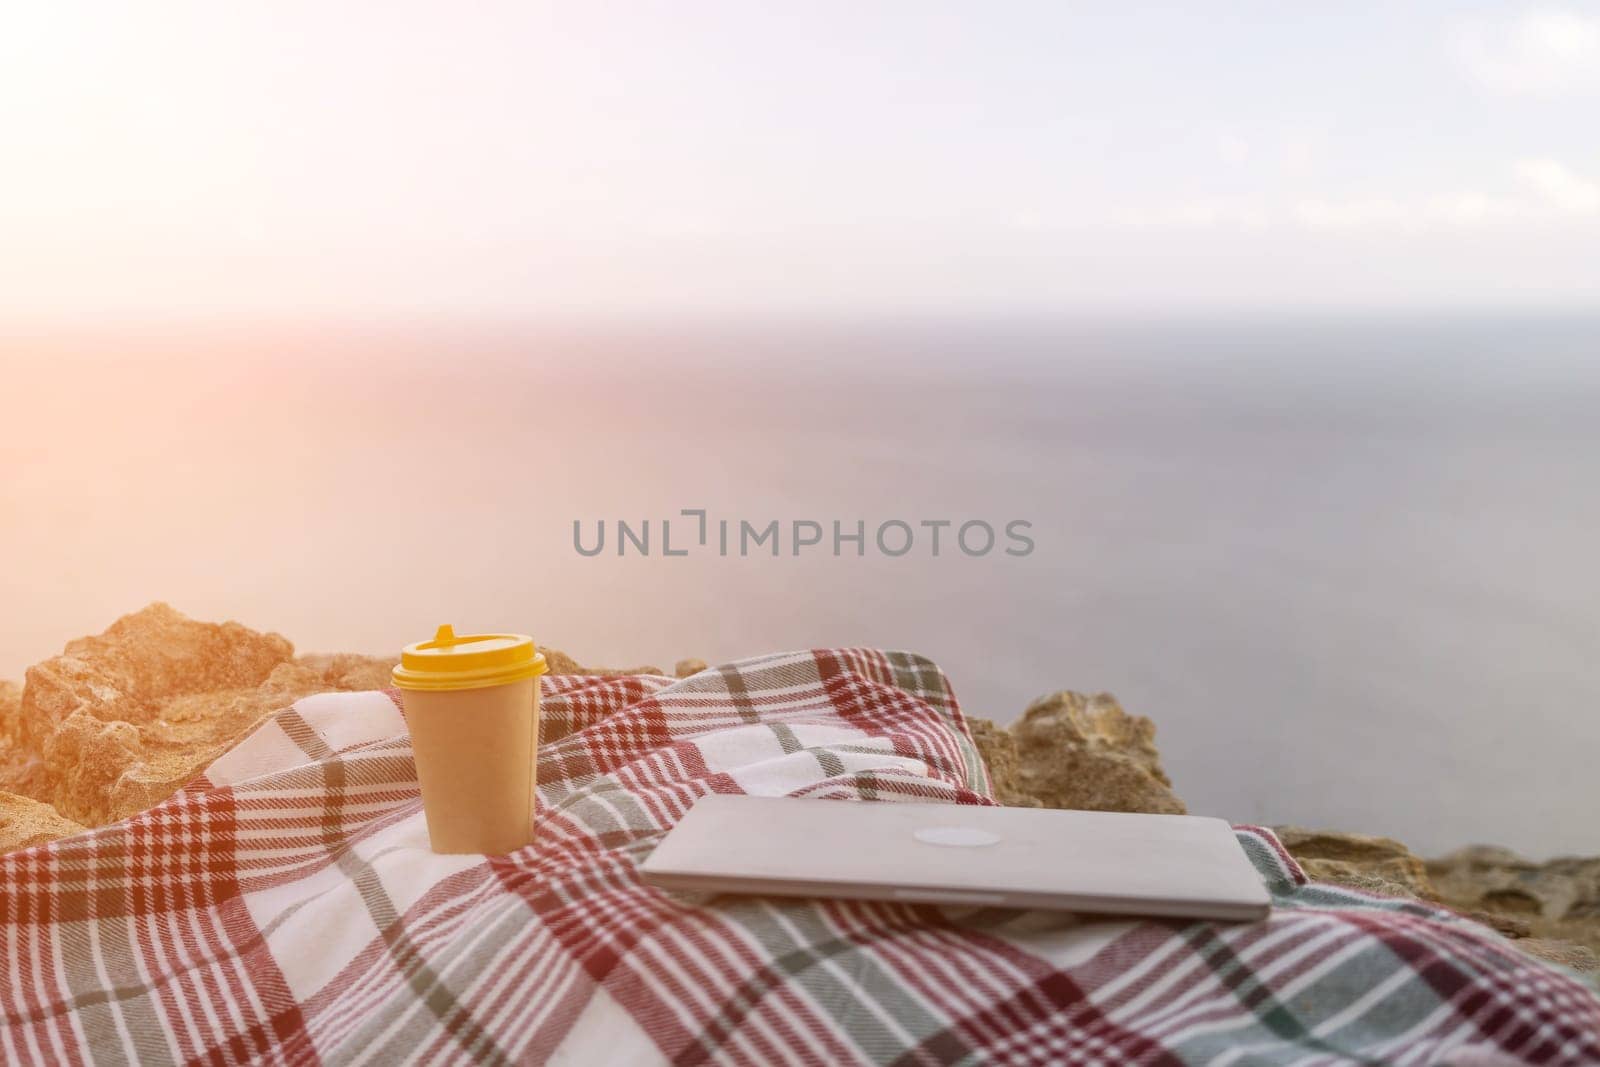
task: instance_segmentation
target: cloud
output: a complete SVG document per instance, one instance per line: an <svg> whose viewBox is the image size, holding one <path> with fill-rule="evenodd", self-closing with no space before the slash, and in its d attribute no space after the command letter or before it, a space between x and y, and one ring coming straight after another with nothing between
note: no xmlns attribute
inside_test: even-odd
<svg viewBox="0 0 1600 1067"><path fill-rule="evenodd" d="M1136 207L1115 212L1110 217L1117 225L1139 229L1203 229L1225 227L1252 229L1261 228L1270 224L1270 216L1261 204L1238 198L1193 197L1146 207Z"/></svg>
<svg viewBox="0 0 1600 1067"><path fill-rule="evenodd" d="M1460 24L1452 35L1451 50L1467 75L1492 92L1521 96L1552 97L1600 89L1600 16L1552 9L1531 11L1512 18L1476 18Z"/></svg>
<svg viewBox="0 0 1600 1067"><path fill-rule="evenodd" d="M1290 220L1307 228L1323 230L1380 229L1405 231L1515 224L1547 224L1600 219L1600 182L1583 177L1553 158L1519 159L1510 169L1518 188L1509 192L1459 191L1408 198L1304 198L1293 205Z"/></svg>
<svg viewBox="0 0 1600 1067"><path fill-rule="evenodd" d="M1234 166L1239 166L1248 162L1251 155L1251 146L1246 140L1238 136L1230 134L1223 134L1217 138L1217 154L1224 162Z"/></svg>
<svg viewBox="0 0 1600 1067"><path fill-rule="evenodd" d="M1591 181L1573 173L1558 161L1551 159L1530 159L1517 162L1516 172L1520 181L1547 205L1563 214L1584 216L1600 214L1600 182Z"/></svg>
<svg viewBox="0 0 1600 1067"><path fill-rule="evenodd" d="M1415 212L1405 204L1391 198L1307 198L1294 203L1291 212L1292 220L1307 228L1320 230L1337 229L1399 228L1414 222Z"/></svg>
<svg viewBox="0 0 1600 1067"><path fill-rule="evenodd" d="M1506 177L1487 190L1469 188L1407 195L1387 194L1352 196L1335 193L1309 194L1297 198L1253 197L1194 197L1140 204L1127 204L1054 219L1034 212L1015 217L1017 228L1043 231L1083 227L1159 230L1294 228L1313 231L1390 232L1406 233L1498 227L1532 228L1600 222L1600 181L1583 176L1552 158L1528 158L1515 161L1505 171Z"/></svg>

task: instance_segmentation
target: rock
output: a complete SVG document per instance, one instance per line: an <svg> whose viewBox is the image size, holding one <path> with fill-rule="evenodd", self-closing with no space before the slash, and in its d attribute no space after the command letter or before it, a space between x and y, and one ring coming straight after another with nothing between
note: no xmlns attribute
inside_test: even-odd
<svg viewBox="0 0 1600 1067"><path fill-rule="evenodd" d="M1529 937L1532 931L1531 922L1511 916L1483 911L1475 910L1461 913L1466 917L1487 926L1510 939L1520 939Z"/></svg>
<svg viewBox="0 0 1600 1067"><path fill-rule="evenodd" d="M311 654L297 657L295 663L316 673L322 684L331 689L346 691L361 691L393 688L391 672L399 661L399 657L377 657L364 655L340 653L336 654Z"/></svg>
<svg viewBox="0 0 1600 1067"><path fill-rule="evenodd" d="M84 827L60 816L52 806L29 797L7 792L0 792L0 853L29 847L65 837L83 831Z"/></svg>
<svg viewBox="0 0 1600 1067"><path fill-rule="evenodd" d="M22 687L15 682L0 680L0 746L5 746L18 736L20 728L20 715L22 692Z"/></svg>
<svg viewBox="0 0 1600 1067"><path fill-rule="evenodd" d="M0 759L0 787L51 804L62 817L88 826L102 825L141 811L169 796L264 717L304 696L329 689L367 688L387 662L357 655L294 661L290 642L275 634L261 634L234 623L212 624L190 620L164 604L157 604L119 620L102 635L70 642L64 653L31 669L18 708L19 729Z"/></svg>
<svg viewBox="0 0 1600 1067"><path fill-rule="evenodd" d="M1334 860L1306 859L1299 861L1308 878L1314 881L1333 884L1355 889L1378 896L1411 899L1418 896L1414 887L1360 870L1356 865Z"/></svg>
<svg viewBox="0 0 1600 1067"><path fill-rule="evenodd" d="M1469 847L1438 860L1422 861L1397 840L1369 835L1279 827L1274 831L1311 878L1390 896L1415 897L1444 905L1514 941L1517 947L1538 958L1584 971L1600 970L1600 904L1590 911L1591 902L1600 901L1600 859L1560 859L1537 865L1505 849L1485 846Z"/></svg>
<svg viewBox="0 0 1600 1067"><path fill-rule="evenodd" d="M549 666L549 673L553 675L576 675L609 676L636 674L645 674L665 677L665 672L654 666L641 666L624 669L585 667L579 664L569 655L559 650L541 645L538 649L545 657Z"/></svg>
<svg viewBox="0 0 1600 1067"><path fill-rule="evenodd" d="M1043 807L1176 814L1187 812L1160 765L1154 742L1155 727L1148 718L1128 715L1109 693L1087 695L1063 690L1035 701L1009 730L1016 747L1015 792L1036 799Z"/></svg>
<svg viewBox="0 0 1600 1067"><path fill-rule="evenodd" d="M1018 786L1019 763L1015 738L1005 729L986 719L969 717L966 721L971 734L988 769L995 799L1004 805L1018 807L1041 807L1038 799L1021 791Z"/></svg>
<svg viewBox="0 0 1600 1067"><path fill-rule="evenodd" d="M1470 846L1431 861L1427 866L1443 892L1451 897L1480 903L1489 910L1562 917L1581 899L1600 902L1600 860L1582 861L1555 860L1545 865L1536 864L1507 849L1488 846Z"/></svg>
<svg viewBox="0 0 1600 1067"><path fill-rule="evenodd" d="M1440 899L1423 861L1398 840L1364 834L1311 830L1290 826L1273 828L1281 842L1311 878L1391 896L1407 896L1430 900Z"/></svg>
<svg viewBox="0 0 1600 1067"><path fill-rule="evenodd" d="M79 710L105 722L149 723L158 717L161 705L172 696L257 686L279 665L292 657L292 645L280 635L258 633L236 623L210 624L189 619L165 604L158 603L118 620L103 634L70 642L63 653L28 670L21 702L17 738L22 746L41 750L55 729Z"/></svg>
<svg viewBox="0 0 1600 1067"><path fill-rule="evenodd" d="M1531 869L1537 865L1525 859L1509 848L1489 845L1472 845L1457 850L1441 858L1429 861L1429 865L1442 869L1485 869L1493 867L1515 867Z"/></svg>
<svg viewBox="0 0 1600 1067"><path fill-rule="evenodd" d="M12 793L0 792L0 853L10 853L13 849L27 848L83 832L83 826L62 817L56 810L42 801Z"/></svg>
<svg viewBox="0 0 1600 1067"><path fill-rule="evenodd" d="M1593 948L1573 942L1538 938L1528 938L1517 942L1517 947L1528 954L1540 959L1567 967L1580 973L1600 973L1600 954Z"/></svg>
<svg viewBox="0 0 1600 1067"><path fill-rule="evenodd" d="M708 669L708 664L703 660L695 658L688 658L677 661L674 668L674 676L680 679L692 676Z"/></svg>
<svg viewBox="0 0 1600 1067"><path fill-rule="evenodd" d="M111 786L129 768L137 764L144 754L139 728L125 720L102 721L86 710L79 709L57 727L46 743L43 759L52 772L48 799L60 813L83 823L97 825L111 820L106 817L106 799Z"/></svg>
<svg viewBox="0 0 1600 1067"><path fill-rule="evenodd" d="M37 753L21 745L19 734L22 687L11 681L0 681L0 782L20 781L36 775L35 769L40 763Z"/></svg>
<svg viewBox="0 0 1600 1067"><path fill-rule="evenodd" d="M59 791L52 798L63 813L96 825L118 820L146 809L178 790L264 719L305 696L326 691L369 688L365 672L342 666L330 681L323 672L295 661L280 664L259 687L179 696L164 705L158 720L140 730L141 753L118 773L98 783L100 792L80 794L69 804ZM347 687L338 683L343 678L357 683Z"/></svg>
<svg viewBox="0 0 1600 1067"><path fill-rule="evenodd" d="M549 669L549 673L553 675L561 675L582 674L586 673L585 669L564 652L549 647L541 646L539 651L545 656Z"/></svg>
<svg viewBox="0 0 1600 1067"><path fill-rule="evenodd" d="M1527 925L1532 941L1573 943L1594 952L1600 952L1600 858L1561 857L1537 864L1507 849L1482 845L1468 847L1427 862L1428 873L1446 902L1461 911L1480 911Z"/></svg>
<svg viewBox="0 0 1600 1067"><path fill-rule="evenodd" d="M1542 906L1540 900L1530 892L1518 887L1506 887L1487 891L1478 898L1478 902L1485 908L1498 913L1517 914L1530 916L1542 914Z"/></svg>
<svg viewBox="0 0 1600 1067"><path fill-rule="evenodd" d="M103 803L98 806L65 805L59 795L53 798L62 812L96 825L117 820L146 809L175 792L263 720L305 696L328 691L355 691L385 687L392 662L364 657L332 657L339 662L323 663L286 662L278 665L258 687L178 696L163 705L159 719L141 730L142 756L103 784ZM371 684L381 678L385 686Z"/></svg>

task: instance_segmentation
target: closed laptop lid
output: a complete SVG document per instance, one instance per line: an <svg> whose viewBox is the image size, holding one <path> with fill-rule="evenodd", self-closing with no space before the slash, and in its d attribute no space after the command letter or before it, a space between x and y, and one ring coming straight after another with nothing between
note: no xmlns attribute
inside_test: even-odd
<svg viewBox="0 0 1600 1067"><path fill-rule="evenodd" d="M642 866L646 880L663 888L779 895L828 896L1220 919L1255 919L1267 914L1269 894L1227 823L1216 818L959 805L713 795L700 798Z"/></svg>

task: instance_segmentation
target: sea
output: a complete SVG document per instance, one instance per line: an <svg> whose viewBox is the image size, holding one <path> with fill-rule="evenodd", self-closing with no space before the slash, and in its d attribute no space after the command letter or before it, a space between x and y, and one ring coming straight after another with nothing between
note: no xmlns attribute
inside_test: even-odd
<svg viewBox="0 0 1600 1067"><path fill-rule="evenodd" d="M1533 856L1600 853L1600 318L1453 314L1252 318L690 323L95 323L0 329L0 677L20 680L27 666L151 601L284 634L301 650L391 653L435 629L523 631L592 665L671 667L685 656L716 662L792 648L862 645L918 651L945 669L966 712L1007 723L1052 690L1106 691L1155 723L1163 764L1191 812L1393 835L1425 855L1484 841Z"/></svg>

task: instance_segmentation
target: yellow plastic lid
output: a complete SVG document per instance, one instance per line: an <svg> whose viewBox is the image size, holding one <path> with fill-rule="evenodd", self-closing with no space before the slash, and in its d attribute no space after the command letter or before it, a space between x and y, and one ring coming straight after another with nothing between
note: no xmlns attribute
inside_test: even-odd
<svg viewBox="0 0 1600 1067"><path fill-rule="evenodd" d="M397 688L413 690L453 690L483 688L536 677L547 672L548 664L529 636L517 634L474 634L457 636L449 624L439 626L434 639L409 645L403 649L400 664L392 670L392 679Z"/></svg>

